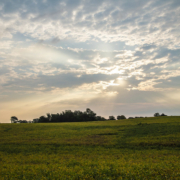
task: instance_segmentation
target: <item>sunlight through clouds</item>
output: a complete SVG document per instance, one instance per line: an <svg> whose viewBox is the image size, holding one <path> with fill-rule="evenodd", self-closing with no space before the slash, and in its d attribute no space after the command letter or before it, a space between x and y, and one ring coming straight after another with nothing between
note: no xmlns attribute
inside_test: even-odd
<svg viewBox="0 0 180 180"><path fill-rule="evenodd" d="M88 107L94 110L102 116L108 116L108 112L117 116L119 112L128 116L141 112L142 104L147 108L146 115L151 116L157 111L159 106L163 104L168 114L174 113L178 114L180 98L178 94L180 87L180 64L179 60L180 54L180 2L176 0L169 1L161 0L112 1L108 0L102 1L88 1L84 0L72 1L67 0L53 1L48 0L38 1L26 1L22 2L18 1L2 0L0 5L0 89L1 113L3 117L2 122L9 122L9 117L15 113L25 119L31 118L45 114L49 111L56 113L63 110L70 109L84 109ZM128 110L131 106L131 112ZM103 105L103 112L101 108Z"/></svg>

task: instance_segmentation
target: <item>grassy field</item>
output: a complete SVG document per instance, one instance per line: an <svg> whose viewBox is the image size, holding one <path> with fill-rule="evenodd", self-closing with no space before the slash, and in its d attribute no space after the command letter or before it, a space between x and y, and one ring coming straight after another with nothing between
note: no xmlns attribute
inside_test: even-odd
<svg viewBox="0 0 180 180"><path fill-rule="evenodd" d="M122 179L136 180L147 179L180 179L180 117L158 117L152 118L112 121L96 122L67 123L31 124L0 124L0 179L4 180L26 179L30 180L34 179L39 180L44 179L49 180L58 179L56 180L71 179L95 179L99 180Z"/></svg>

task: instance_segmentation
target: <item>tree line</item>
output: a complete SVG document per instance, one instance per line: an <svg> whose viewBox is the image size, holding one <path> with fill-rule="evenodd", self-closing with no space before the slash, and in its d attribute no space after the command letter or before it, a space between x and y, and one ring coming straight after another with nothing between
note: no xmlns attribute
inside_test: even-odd
<svg viewBox="0 0 180 180"><path fill-rule="evenodd" d="M41 116L38 118L32 120L34 121L18 120L19 119L15 116L12 116L11 119L11 123L31 123L29 122L36 123L41 123L58 122L77 122L94 121L99 121L112 120L116 120L114 116L109 116L109 119L107 119L101 116L97 116L96 113L91 110L92 109L87 108L86 111L83 112L78 110L74 111L74 112L70 110L66 110L61 113L52 114L48 113L47 112L46 116ZM127 118L123 115L119 116L117 116L117 120L124 119L126 119Z"/></svg>
<svg viewBox="0 0 180 180"><path fill-rule="evenodd" d="M96 112L95 114L91 109L87 108L85 112L80 111L78 110L79 111L74 111L74 112L70 110L63 111L62 113L53 114L47 113L47 116L41 116L38 118L33 120L33 122L40 122L38 123L45 122L75 122L92 121L101 121L106 120L105 118L100 116L96 116Z"/></svg>
<svg viewBox="0 0 180 180"><path fill-rule="evenodd" d="M104 117L100 116L96 116L96 113L91 110L92 109L87 108L86 111L83 112L78 110L74 111L74 112L70 110L66 110L61 113L53 114L47 113L47 116L41 116L38 118L32 120L34 121L18 120L18 118L16 116L12 116L11 119L11 123L41 123L58 122L75 122L92 121L97 121L114 120L122 120L127 118L123 115L118 115L116 119L114 116L109 116L109 119L105 119ZM155 117L160 116L167 116L163 113L160 115L159 113L155 113L154 115ZM127 119L141 118L145 118L141 116L139 117L130 117Z"/></svg>

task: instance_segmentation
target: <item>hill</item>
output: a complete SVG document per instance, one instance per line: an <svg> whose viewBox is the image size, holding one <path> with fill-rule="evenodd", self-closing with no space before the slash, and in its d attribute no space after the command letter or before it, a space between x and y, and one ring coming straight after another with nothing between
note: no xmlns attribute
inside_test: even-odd
<svg viewBox="0 0 180 180"><path fill-rule="evenodd" d="M180 117L154 117L152 118L145 118L114 121L103 121L71 123L59 123L11 124L0 124L0 175L1 179L90 179L149 179L180 179L180 121Z"/></svg>

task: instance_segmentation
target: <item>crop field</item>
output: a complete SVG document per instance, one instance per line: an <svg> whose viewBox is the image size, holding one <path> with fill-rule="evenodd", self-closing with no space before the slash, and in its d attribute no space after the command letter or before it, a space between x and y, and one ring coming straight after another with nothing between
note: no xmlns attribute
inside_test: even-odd
<svg viewBox="0 0 180 180"><path fill-rule="evenodd" d="M115 180L121 179L126 180L165 179L169 180L174 179L180 179L180 117L155 117L151 118L143 118L127 120L90 122L70 123L46 123L24 124L0 124L0 180L14 180L19 179L30 180L34 179L39 180L60 180L69 179L78 180L85 179L108 180L114 179Z"/></svg>

